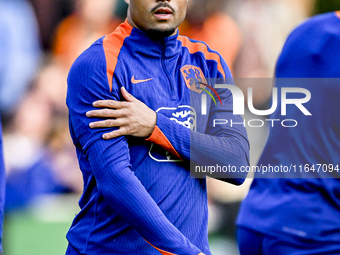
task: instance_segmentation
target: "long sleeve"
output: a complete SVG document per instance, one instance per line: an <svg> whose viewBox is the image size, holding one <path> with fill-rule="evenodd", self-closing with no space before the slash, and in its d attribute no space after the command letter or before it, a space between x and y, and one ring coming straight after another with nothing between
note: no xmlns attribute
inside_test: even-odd
<svg viewBox="0 0 340 255"><path fill-rule="evenodd" d="M240 171L241 166L249 166L249 145L243 119L238 115L233 115L233 101L231 91L224 89L216 89L221 99L222 105L218 102L217 104L211 103L207 127L204 133L195 132L174 121L159 113L157 115L157 123L152 135L146 140L160 145L178 157L185 160L190 161L190 168L194 174L195 167L206 166L214 166L227 167L233 171L215 172L211 177L222 179L235 184L242 184L247 174L248 173ZM218 125L214 125L214 120L218 119L223 120L227 120L228 124ZM223 67L226 73L231 76L230 71L223 60Z"/></svg>
<svg viewBox="0 0 340 255"><path fill-rule="evenodd" d="M86 112L93 109L92 102L99 100L108 99L119 100L119 69L114 73L113 82L114 85L111 94L106 74L106 66L105 59L101 45L93 46L91 51L86 51L75 63L71 69L68 79L68 90L67 101L70 112L70 124L72 137L76 146L80 147L89 162L96 181L97 188L108 204L127 222L148 242L163 254L182 254L197 255L201 251L195 246L167 219L131 169L129 149L125 136L110 140L103 140L102 136L108 129L90 129L88 124L93 120L86 117Z"/></svg>

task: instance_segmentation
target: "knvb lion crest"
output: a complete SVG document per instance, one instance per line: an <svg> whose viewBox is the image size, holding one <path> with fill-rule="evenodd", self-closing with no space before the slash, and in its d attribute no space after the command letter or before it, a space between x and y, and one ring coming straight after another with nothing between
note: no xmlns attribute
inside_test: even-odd
<svg viewBox="0 0 340 255"><path fill-rule="evenodd" d="M191 65L186 65L181 68L181 72L183 76L187 87L191 90L198 93L201 93L206 86L202 85L202 83L206 84L207 82L205 77L202 71L199 67Z"/></svg>

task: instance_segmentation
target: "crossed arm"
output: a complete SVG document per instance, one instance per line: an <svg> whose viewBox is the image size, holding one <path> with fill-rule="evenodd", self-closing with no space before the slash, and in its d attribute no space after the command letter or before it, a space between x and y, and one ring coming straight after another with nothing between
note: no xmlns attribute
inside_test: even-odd
<svg viewBox="0 0 340 255"><path fill-rule="evenodd" d="M143 137L152 142L157 143L159 142L153 139L154 128L158 126L169 141L173 142L174 154L197 165L229 165L239 167L249 164L247 147L249 146L244 130L215 129L211 132L214 135L194 132L170 120L161 114L157 114L145 104L134 97L130 94L122 86L121 94L127 101L104 100L100 100L93 103L93 106L101 109L86 112L87 117L103 118L105 120L95 121L90 123L90 128L110 128L115 127L114 131L108 132L103 135L103 139L110 139L122 136L132 136ZM212 177L227 179L227 181L236 184L241 184L245 177L244 173L235 172ZM226 109L219 109L215 112L221 112ZM235 118L241 118L237 115ZM234 119L240 121L241 119Z"/></svg>
<svg viewBox="0 0 340 255"><path fill-rule="evenodd" d="M93 106L101 109L95 110L91 110L86 113L87 117L104 118L104 120L92 122L88 125L92 128L107 128L114 127L119 129L103 134L102 138L106 140L122 136L127 136L127 135L147 138L151 136L156 125L157 121L157 114L145 104L134 97L122 86L121 92L126 101L104 100L94 101ZM205 255L201 251L198 255Z"/></svg>
<svg viewBox="0 0 340 255"><path fill-rule="evenodd" d="M129 135L139 137L149 137L152 133L155 127L157 119L157 114L143 103L134 97L122 87L121 92L123 96L127 101L126 102L111 100L101 100L93 102L93 106L103 109L89 111L86 113L87 117L106 118L105 120L92 122L88 125L93 128L120 127L113 131L103 134L103 139L111 139L116 137ZM201 252L197 255L206 255Z"/></svg>
<svg viewBox="0 0 340 255"><path fill-rule="evenodd" d="M103 109L89 111L86 113L87 117L106 118L105 120L93 122L90 123L90 127L93 128L119 127L119 129L103 134L103 139L110 139L122 136L129 135L139 137L149 137L152 133L156 124L157 114L143 103L134 97L122 87L121 92L123 96L127 101L126 102L111 100L102 100L94 102L93 106Z"/></svg>
<svg viewBox="0 0 340 255"><path fill-rule="evenodd" d="M102 137L106 140L115 138L121 136L127 136L127 135L147 138L151 136L155 128L157 121L157 114L145 104L134 97L123 88L122 86L121 91L122 96L126 99L126 101L104 100L95 101L93 104L94 107L99 108L98 110L91 110L86 113L87 117L102 118L105 120L91 122L89 125L92 128L107 128L114 127L119 129L105 133ZM205 255L202 252L197 255Z"/></svg>

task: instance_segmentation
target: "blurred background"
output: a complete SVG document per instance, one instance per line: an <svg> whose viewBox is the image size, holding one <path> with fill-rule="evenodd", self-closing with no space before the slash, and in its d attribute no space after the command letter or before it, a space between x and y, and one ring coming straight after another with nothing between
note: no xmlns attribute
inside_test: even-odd
<svg viewBox="0 0 340 255"><path fill-rule="evenodd" d="M65 236L74 216L79 210L77 203L82 191L82 178L68 129L68 112L65 104L67 87L66 80L69 68L78 55L100 37L113 31L117 25L125 19L127 6L122 0L0 0L0 110L3 127L4 153L7 177L5 219L3 241L4 255L41 254L57 255L65 254L67 243ZM180 28L180 33L194 39L205 41L211 48L218 51L227 62L235 78L273 78L276 60L287 36L292 29L308 17L315 14L340 9L340 0L189 0L189 5L187 18ZM208 179L209 195L209 227L211 250L214 255L238 255L235 240L235 220L240 203L246 194L252 179L248 178L244 185L237 187L216 180ZM251 147L251 165L256 164L266 141L268 130L266 126L248 130ZM259 82L254 89L253 99L256 109L266 109L271 92L271 84L267 82ZM239 83L240 88L246 92L247 83ZM250 113L246 113L244 119L254 118Z"/></svg>

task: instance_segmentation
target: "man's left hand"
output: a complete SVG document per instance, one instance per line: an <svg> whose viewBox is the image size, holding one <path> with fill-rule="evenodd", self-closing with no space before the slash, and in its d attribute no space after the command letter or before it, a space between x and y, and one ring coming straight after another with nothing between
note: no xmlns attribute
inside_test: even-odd
<svg viewBox="0 0 340 255"><path fill-rule="evenodd" d="M95 128L118 127L118 129L103 135L103 139L109 139L125 135L129 135L139 137L149 137L152 133L156 124L157 114L142 102L134 97L122 86L121 91L123 97L128 101L103 100L95 101L92 105L98 108L106 108L102 109L89 111L85 114L88 117L105 118L105 120L93 122L90 123L90 128Z"/></svg>

